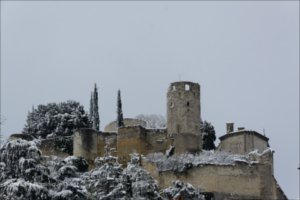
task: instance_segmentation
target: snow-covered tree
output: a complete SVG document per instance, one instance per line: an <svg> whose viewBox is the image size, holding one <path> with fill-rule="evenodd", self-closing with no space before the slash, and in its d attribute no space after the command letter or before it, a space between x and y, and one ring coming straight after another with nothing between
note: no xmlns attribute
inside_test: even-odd
<svg viewBox="0 0 300 200"><path fill-rule="evenodd" d="M89 127L92 128L93 128L93 124L94 118L93 120L94 116L93 112L94 110L94 101L93 92L91 92L90 105L89 120Z"/></svg>
<svg viewBox="0 0 300 200"><path fill-rule="evenodd" d="M62 200L75 200L86 199L87 197L87 192L85 184L85 181L82 179L81 174L77 173L78 171L78 164L80 163L87 166L88 168L88 164L86 160L79 157L80 158L73 156L69 156L68 158L62 159L57 158L56 162L54 164L54 169L52 175L57 181L53 189L56 192L52 194L52 199Z"/></svg>
<svg viewBox="0 0 300 200"><path fill-rule="evenodd" d="M93 109L93 128L98 131L100 130L100 120L98 108L98 91L97 91L98 89L96 84L95 82L95 86L93 94L94 94Z"/></svg>
<svg viewBox="0 0 300 200"><path fill-rule="evenodd" d="M33 200L48 200L52 199L63 200L81 200L87 198L87 191L85 185L85 181L80 177L80 173L77 173L78 169L75 165L82 162L87 164L87 161L73 156L65 158L66 159L57 158L52 161L47 161L45 157L41 155L41 151L37 148L38 140L28 141L19 139L6 143L3 147L1 155L0 170L0 199Z"/></svg>
<svg viewBox="0 0 300 200"><path fill-rule="evenodd" d="M147 115L139 114L141 115L137 115L136 118L142 120L146 122L147 126L146 128L166 128L166 118L164 116L160 115L153 114Z"/></svg>
<svg viewBox="0 0 300 200"><path fill-rule="evenodd" d="M181 181L177 180L172 182L173 186L163 190L164 197L167 199L172 199L170 198L177 199L183 199L188 200L199 199L197 200L205 199L204 196L199 193L192 185L188 183L185 184Z"/></svg>
<svg viewBox="0 0 300 200"><path fill-rule="evenodd" d="M124 126L123 120L124 122L123 117L122 105L121 98L121 94L120 90L118 90L117 105L117 128Z"/></svg>
<svg viewBox="0 0 300 200"><path fill-rule="evenodd" d="M96 168L91 170L92 171L87 172L83 175L86 182L86 186L90 192L91 199L104 199L102 200L113 198L119 199L118 198L126 197L127 194L124 187L122 183L122 172L123 170L121 164L117 163L117 158L110 155L110 151L114 149L109 147L109 144L107 140L105 140L106 144L104 157L99 157L95 159Z"/></svg>
<svg viewBox="0 0 300 200"><path fill-rule="evenodd" d="M68 136L72 135L74 130L78 128L84 127L88 127L89 122L88 117L84 110L83 106L80 105L79 102L73 101L63 102L58 104L54 103L50 103L46 105L39 105L36 110L33 108L32 112L28 112L27 121L23 130L23 134L29 134L35 137L40 137L45 138L48 136Z"/></svg>
<svg viewBox="0 0 300 200"><path fill-rule="evenodd" d="M125 181L131 183L132 193L134 198L146 198L154 200L161 199L160 195L157 191L157 182L150 174L150 173L143 169L140 165L140 155L136 153L130 154L131 158L131 162L128 163L126 168L123 173L125 179L127 176L129 181Z"/></svg>
<svg viewBox="0 0 300 200"><path fill-rule="evenodd" d="M38 142L37 140L29 141L18 139L5 143L2 149L1 155L0 172L0 199L50 199L50 194L48 189L42 184L50 184L56 181L50 176L50 171L45 163L45 157L41 156L41 152L36 146Z"/></svg>
<svg viewBox="0 0 300 200"><path fill-rule="evenodd" d="M207 150L211 150L215 149L216 145L215 147L214 141L216 140L216 136L214 128L214 126L210 125L212 124L206 121L201 121L201 125L202 143L202 149Z"/></svg>

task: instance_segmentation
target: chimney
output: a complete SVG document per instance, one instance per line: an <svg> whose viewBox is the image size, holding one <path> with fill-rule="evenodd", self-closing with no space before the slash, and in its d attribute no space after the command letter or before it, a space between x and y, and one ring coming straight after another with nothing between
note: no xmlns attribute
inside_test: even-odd
<svg viewBox="0 0 300 200"><path fill-rule="evenodd" d="M226 123L226 133L229 133L234 131L234 123Z"/></svg>
<svg viewBox="0 0 300 200"><path fill-rule="evenodd" d="M244 130L246 128L242 127L238 127L238 131Z"/></svg>

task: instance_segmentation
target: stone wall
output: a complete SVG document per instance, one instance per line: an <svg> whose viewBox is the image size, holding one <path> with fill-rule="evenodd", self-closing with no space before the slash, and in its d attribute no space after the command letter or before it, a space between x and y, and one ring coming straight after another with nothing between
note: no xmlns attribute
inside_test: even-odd
<svg viewBox="0 0 300 200"><path fill-rule="evenodd" d="M98 132L94 129L82 128L83 129L79 129L75 130L74 135L74 147L73 152L74 156L81 157L85 158L88 161L89 165L89 170L95 167L95 166L94 162L97 157L103 157L105 152L104 151L104 147L106 146L105 139L106 137L107 139L110 147L113 148L117 148L117 134L113 132ZM116 150L114 150L112 155L116 157Z"/></svg>
<svg viewBox="0 0 300 200"><path fill-rule="evenodd" d="M45 156L55 156L63 158L65 158L71 155L67 154L69 153L63 152L59 149L60 148L54 147L54 139L45 139L47 140L42 140L40 145L37 147L42 151L42 155Z"/></svg>
<svg viewBox="0 0 300 200"><path fill-rule="evenodd" d="M167 130L165 129L146 129L146 141L147 153L146 155L150 153L160 152L162 153L166 153L166 150L170 148L171 144L171 140L167 133Z"/></svg>
<svg viewBox="0 0 300 200"><path fill-rule="evenodd" d="M235 162L235 166L227 165L203 165L198 167L194 167L182 173L176 173L172 171L163 171L159 172L156 164L142 160L142 165L158 182L158 189L164 189L172 186L172 181L177 180L192 184L196 189L200 188L201 193L213 193L215 200L232 199L257 199L261 200L268 199L287 199L283 192L275 181L273 174L273 157L272 152L268 152L262 157L256 158L260 163L249 166L247 163L241 162Z"/></svg>
<svg viewBox="0 0 300 200"><path fill-rule="evenodd" d="M128 162L130 161L130 155L134 152L136 152L140 154L145 155L147 154L146 139L146 129L140 126L126 126L124 127L120 127L118 130L118 139L117 143L118 155L118 162L124 166L122 167L126 167Z"/></svg>

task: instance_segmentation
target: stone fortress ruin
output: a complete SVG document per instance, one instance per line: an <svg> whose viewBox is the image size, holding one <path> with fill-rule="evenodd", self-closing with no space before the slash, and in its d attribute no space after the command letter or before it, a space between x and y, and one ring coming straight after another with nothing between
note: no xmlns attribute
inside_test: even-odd
<svg viewBox="0 0 300 200"><path fill-rule="evenodd" d="M93 167L95 158L104 156L105 139L108 140L111 147L116 149L114 156L118 156L120 162L125 167L130 160L130 154L135 151L142 155L146 155L150 153L165 153L171 146L175 146L175 153L183 153L187 152L194 153L202 149L202 143L200 127L200 84L189 82L177 82L170 84L167 93L167 129L149 129L145 128L145 122L141 120L131 119L124 119L124 126L116 129L116 121L112 122L105 126L104 132L98 132L92 129L79 129L74 132L74 156L80 156L87 159L91 167Z"/></svg>
<svg viewBox="0 0 300 200"><path fill-rule="evenodd" d="M97 157L103 157L105 153L104 149L107 140L110 147L116 149L112 152L112 156L117 156L119 161L125 168L130 160L130 156L134 151L139 154L145 156L151 153L165 153L171 146L175 146L175 153L179 154L186 153L190 153L194 154L202 151L202 144L200 124L201 120L200 87L198 83L179 81L170 84L167 91L167 129L154 129L146 128L146 123L141 120L125 118L123 127L116 128L116 120L106 125L103 132L87 128L81 128L74 131L74 143L73 152L74 156L83 157L89 162L89 169L95 168L94 161ZM234 165L225 165L207 164L193 167L183 172L176 173L173 171L161 171L157 163L142 159L141 164L158 182L159 189L163 189L172 186L172 181L179 180L192 184L196 188L201 187L201 192L217 199L271 199L287 199L274 177L273 150L267 150L269 146L267 137L255 131L245 130L243 127L234 132L234 123L226 123L226 134L218 138L222 141L215 150L215 152L228 152L228 154L238 154L245 155L255 150L260 152L249 155L254 162L251 164L236 160ZM51 140L41 145L42 149L44 155L68 156L56 150L51 150ZM22 137L15 134L10 139L16 139Z"/></svg>

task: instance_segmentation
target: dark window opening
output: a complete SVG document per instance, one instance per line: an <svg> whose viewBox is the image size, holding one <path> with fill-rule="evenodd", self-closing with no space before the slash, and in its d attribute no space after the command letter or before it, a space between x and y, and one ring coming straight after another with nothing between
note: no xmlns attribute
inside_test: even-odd
<svg viewBox="0 0 300 200"><path fill-rule="evenodd" d="M189 106L189 100L187 103L187 106Z"/></svg>

